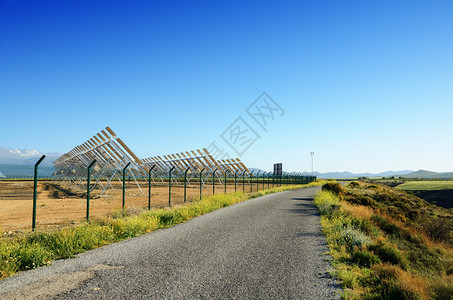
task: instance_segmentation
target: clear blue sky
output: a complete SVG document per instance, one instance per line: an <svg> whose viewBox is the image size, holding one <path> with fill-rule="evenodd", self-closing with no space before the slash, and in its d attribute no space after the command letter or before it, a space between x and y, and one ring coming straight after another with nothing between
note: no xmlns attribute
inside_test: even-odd
<svg viewBox="0 0 453 300"><path fill-rule="evenodd" d="M261 136L240 158L249 166L269 170L274 162L283 162L285 171L310 171L310 151L315 151L315 169L322 172L331 171L373 172L404 169L427 169L435 171L453 171L453 1L94 1L41 1L0 0L0 146L62 153L83 142L106 126L110 126L141 158L206 147L214 140L235 156L219 136L240 116ZM270 122L266 132L251 119L245 110L265 90L286 113Z"/></svg>

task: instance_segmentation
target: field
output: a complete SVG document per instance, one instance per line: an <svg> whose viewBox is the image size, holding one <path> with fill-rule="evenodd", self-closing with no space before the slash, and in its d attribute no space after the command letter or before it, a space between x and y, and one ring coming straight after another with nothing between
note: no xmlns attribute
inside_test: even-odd
<svg viewBox="0 0 453 300"><path fill-rule="evenodd" d="M433 204L446 208L453 208L453 181L410 181L402 183L396 186L397 189L404 190Z"/></svg>
<svg viewBox="0 0 453 300"><path fill-rule="evenodd" d="M86 215L86 198L83 191L72 193L49 181L38 181L37 217L37 228L57 227L82 221ZM0 181L0 230L12 233L30 230L32 221L33 193L33 181ZM113 189L109 189L107 195L98 197L100 190L94 190L90 204L90 217L100 217L121 210L122 204L122 191L120 183L116 182ZM126 188L126 195L125 206L129 211L133 210L139 212L148 208L148 196L147 185L143 183L142 187L144 196L134 183L127 183ZM151 207L168 207L169 197L168 183L152 184ZM184 200L184 187L180 184L172 186L171 205L183 204ZM200 191L198 183L192 182L187 187L187 201L198 199ZM212 184L206 184L203 189L203 196L213 195ZM216 194L224 193L224 186L217 183L214 190ZM227 192L234 192L234 184L230 182L227 186ZM237 183L237 190L242 192L242 183ZM245 188L246 193L250 191L250 185L246 183ZM257 191L257 185L253 184L253 191ZM258 189L263 190L262 183Z"/></svg>
<svg viewBox="0 0 453 300"><path fill-rule="evenodd" d="M453 189L453 181L408 181L397 186L398 189L406 190L410 191L415 190L440 190Z"/></svg>

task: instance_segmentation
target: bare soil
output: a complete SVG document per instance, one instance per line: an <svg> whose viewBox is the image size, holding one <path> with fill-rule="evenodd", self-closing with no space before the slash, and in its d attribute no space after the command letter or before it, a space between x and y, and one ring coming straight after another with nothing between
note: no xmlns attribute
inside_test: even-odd
<svg viewBox="0 0 453 300"><path fill-rule="evenodd" d="M37 204L37 228L56 227L81 222L85 219L87 206L86 193L81 190L69 189L49 181L39 181L38 185ZM9 233L31 230L33 207L33 181L0 181L0 230ZM99 197L101 190L96 188L91 194L90 207L90 218L97 217L102 217L122 209L122 188L120 182L116 182L108 190L107 194ZM138 211L148 209L148 186L144 181L141 185L143 194L134 182L126 184L125 208ZM169 190L168 183L152 184L151 201L151 207L169 207ZM184 189L182 184L172 185L171 196L171 205L184 204ZM192 201L199 198L199 184L192 183L187 186L187 201ZM212 184L206 184L203 189L203 195L213 195ZM216 184L215 193L224 193L224 185ZM227 192L234 192L234 183L227 186ZM245 191L250 192L250 185L245 184ZM237 190L242 192L242 184L238 183ZM253 184L253 191L257 190L257 184ZM259 188L263 189L261 183Z"/></svg>

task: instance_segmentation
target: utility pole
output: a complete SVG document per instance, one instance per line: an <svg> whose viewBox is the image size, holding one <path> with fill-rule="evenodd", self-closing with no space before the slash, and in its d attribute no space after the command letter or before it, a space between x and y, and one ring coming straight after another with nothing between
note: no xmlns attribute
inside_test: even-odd
<svg viewBox="0 0 453 300"><path fill-rule="evenodd" d="M313 176L314 171L313 166L313 157L315 153L314 152L310 152L311 158L311 164L312 168L311 175Z"/></svg>

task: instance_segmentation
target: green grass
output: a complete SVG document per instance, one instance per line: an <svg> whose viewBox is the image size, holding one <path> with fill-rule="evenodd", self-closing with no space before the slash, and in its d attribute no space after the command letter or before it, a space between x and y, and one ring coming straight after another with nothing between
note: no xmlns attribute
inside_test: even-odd
<svg viewBox="0 0 453 300"><path fill-rule="evenodd" d="M411 191L409 190L438 190L453 189L453 181L409 181L397 186L398 190L399 189Z"/></svg>
<svg viewBox="0 0 453 300"><path fill-rule="evenodd" d="M156 209L139 213L135 211L121 211L103 219L93 219L90 224L81 224L61 229L44 232L29 233L13 237L0 237L0 279L10 276L20 271L50 264L53 260L73 257L77 254L125 239L138 236L162 228L167 228L186 221L198 216L253 198L286 190L321 185L326 181L319 181L304 185L284 186L251 193L239 193L221 194L205 197L201 200L195 201L182 206L163 209Z"/></svg>
<svg viewBox="0 0 453 300"><path fill-rule="evenodd" d="M332 256L336 275L344 289L342 299L453 299L453 260L452 221L453 213L446 209L437 207L403 191L375 184L352 182L345 189L332 183L325 185L315 198L315 205L319 208L323 231Z"/></svg>

